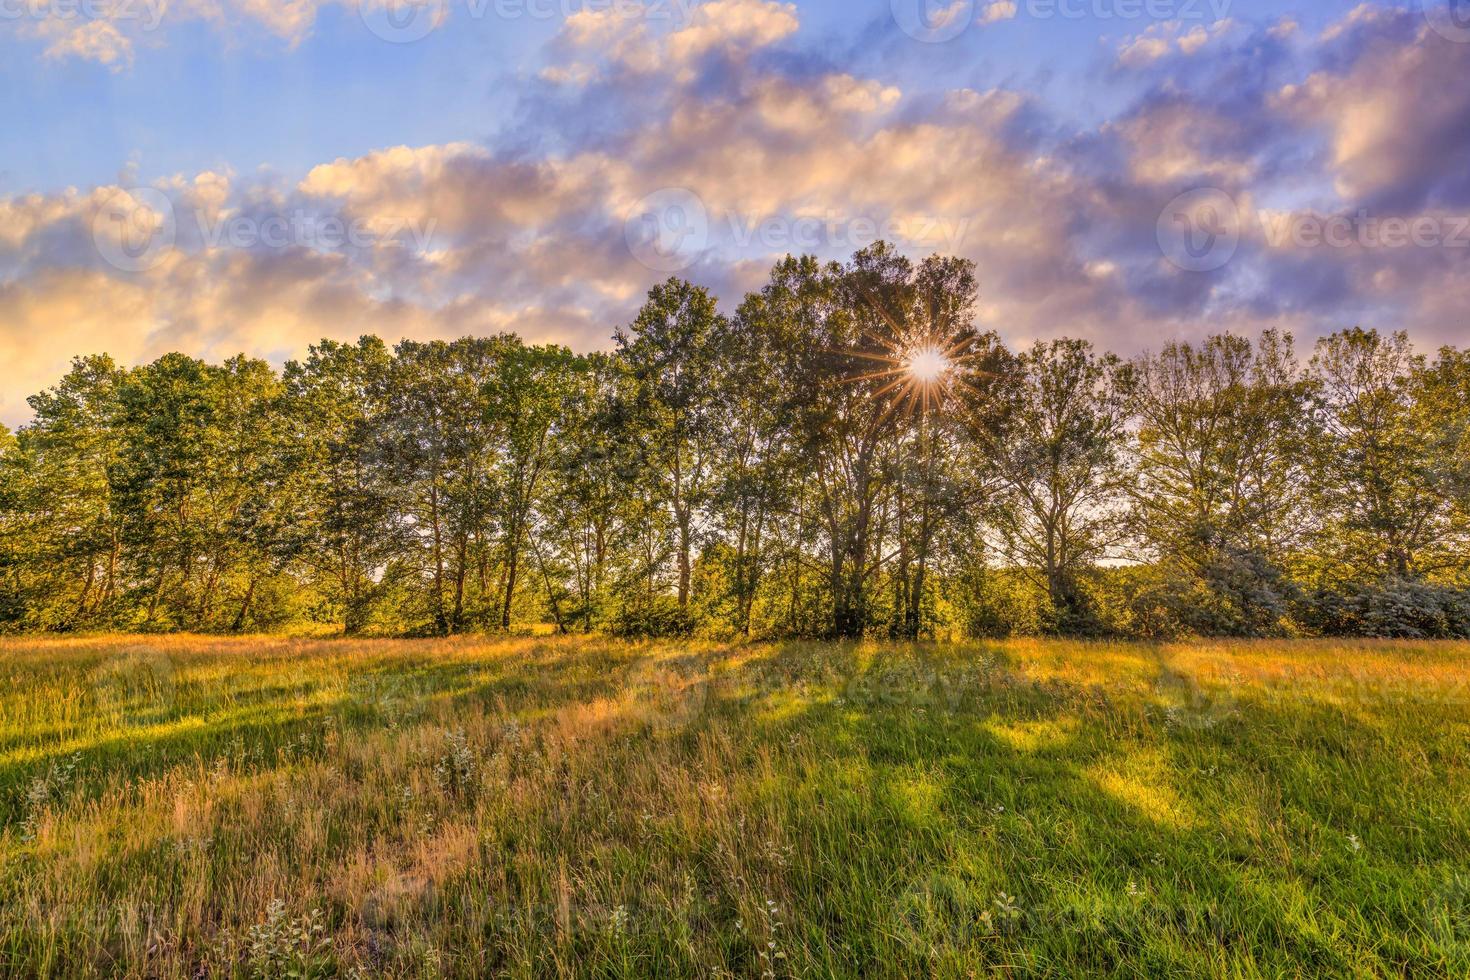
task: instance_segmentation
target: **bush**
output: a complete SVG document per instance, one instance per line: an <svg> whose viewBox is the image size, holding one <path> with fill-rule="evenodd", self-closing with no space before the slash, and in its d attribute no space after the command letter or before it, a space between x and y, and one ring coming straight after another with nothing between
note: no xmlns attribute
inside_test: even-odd
<svg viewBox="0 0 1470 980"><path fill-rule="evenodd" d="M1015 635L1036 635L1042 630L1042 612L1037 591L1023 570L982 568L971 571L953 592L950 599L963 635L970 638L1003 638Z"/></svg>
<svg viewBox="0 0 1470 980"><path fill-rule="evenodd" d="M1319 635L1355 636L1378 638L1432 639L1470 638L1470 590L1439 585L1415 579L1393 577L1378 582L1336 590L1324 589L1314 592L1303 603L1299 618L1308 629Z"/></svg>
<svg viewBox="0 0 1470 980"><path fill-rule="evenodd" d="M694 632L696 625L695 617L688 609L681 609L674 598L662 595L649 602L622 608L610 627L614 635L631 638L648 637L687 637Z"/></svg>

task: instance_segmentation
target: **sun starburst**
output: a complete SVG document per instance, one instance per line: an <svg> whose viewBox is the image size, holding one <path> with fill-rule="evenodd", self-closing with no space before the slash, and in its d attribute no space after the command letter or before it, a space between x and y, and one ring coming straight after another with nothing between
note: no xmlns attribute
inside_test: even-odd
<svg viewBox="0 0 1470 980"><path fill-rule="evenodd" d="M879 322L863 330L853 345L831 350L832 355L872 362L873 370L840 374L834 382L866 386L868 397L887 404L892 412L928 417L940 411L955 408L966 394L994 375L980 366L986 352L982 339L968 322L963 322L954 309L934 308L910 311L920 316L898 316L888 310L876 297L865 292L863 297Z"/></svg>
<svg viewBox="0 0 1470 980"><path fill-rule="evenodd" d="M839 379L851 383L875 383L879 385L870 394L875 399L891 401L896 410L927 415L940 409L951 401L964 376L969 337L964 332L949 337L926 331L901 331L883 338L873 338L872 349L848 349L842 354L875 363L875 369Z"/></svg>
<svg viewBox="0 0 1470 980"><path fill-rule="evenodd" d="M941 382L946 373L952 369L952 365L944 351L937 347L925 346L908 353L905 358L903 366L914 383L928 386Z"/></svg>

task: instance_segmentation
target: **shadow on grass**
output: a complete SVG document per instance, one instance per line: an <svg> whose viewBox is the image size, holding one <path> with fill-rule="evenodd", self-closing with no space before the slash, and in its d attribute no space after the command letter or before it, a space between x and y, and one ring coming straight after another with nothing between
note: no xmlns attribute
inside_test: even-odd
<svg viewBox="0 0 1470 980"><path fill-rule="evenodd" d="M114 771L142 781L190 759L207 765L244 745L272 749L257 764L271 768L314 756L327 723L356 733L420 715L445 719L488 709L545 716L598 699L638 695L626 716L614 718L598 748L597 800L569 780L566 809L547 815L548 826L495 827L496 864L506 866L503 891L476 900L544 910L557 899L552 865L573 879L615 872L635 893L656 895L653 866L683 866L716 904L692 935L734 935L741 887L783 902L800 967L813 975L960 976L983 971L1047 975L1464 975L1464 943L1429 930L1424 909L1440 872L1467 861L1466 806L1445 782L1414 767L1416 757L1444 758L1450 745L1428 729L1420 746L1394 744L1370 711L1344 711L1309 699L1179 697L1165 675L1090 683L1034 674L1016 649L998 644L962 648L792 643L709 648L612 644L536 645L518 656L460 660L388 656L350 672L359 680L288 711L271 700L292 698L294 685L265 684L216 717L183 696L168 724L198 716L200 728L113 733L0 767L0 800L13 799L38 772L78 751L87 788ZM727 746L745 854L731 856L706 824L644 837L633 794L620 794L620 770L651 757L675 779L703 780L703 754L713 740ZM617 975L697 969L690 944L641 950ZM568 949L532 950L549 973L604 950L609 939L601 933L576 938ZM487 971L516 965L495 960L493 936L457 933L459 940L482 948ZM730 965L759 973L756 946L732 939ZM347 669L306 660L302 671ZM304 753L279 754L305 737ZM1134 667L1152 654L1128 654Z"/></svg>
<svg viewBox="0 0 1470 980"><path fill-rule="evenodd" d="M1430 788L1418 805L1405 799L1402 767L1416 749L1386 745L1381 732L1346 711L1316 704L1275 704L1246 697L1183 722L1157 690L1028 680L1003 650L985 651L966 663L922 647L880 652L838 648L825 664L812 664L808 645L774 648L760 661L761 681L713 704L711 719L759 726L752 746L814 745L817 764L774 766L786 775L763 798L794 840L856 840L859 846L812 867L793 867L785 877L798 906L830 913L803 924L803 943L823 971L964 975L972 967L1058 975L1294 972L1345 976L1423 971L1450 975L1467 964L1466 947L1426 932L1426 909L1443 877L1421 873L1426 862L1448 868L1470 856L1462 831L1467 810L1447 784ZM1401 824L1417 818L1433 826L1405 836ZM858 948L834 937L866 937ZM855 922L853 908L866 909L871 918Z"/></svg>
<svg viewBox="0 0 1470 980"><path fill-rule="evenodd" d="M209 766L225 758L255 770L310 760L322 752L327 729L360 733L426 717L455 715L502 705L513 711L526 702L565 704L612 692L616 679L611 673L587 676L587 660L578 650L549 654L533 646L525 656L509 660L471 661L389 657L360 669L343 669L311 660L300 663L302 683L271 681L214 687L204 683L180 681L178 694L164 707L147 701L120 706L129 723L63 740L30 752L10 745L11 760L0 761L0 829L22 821L31 803L27 797L35 783L64 767L73 802L87 802L110 788L115 774L137 785L183 764Z"/></svg>

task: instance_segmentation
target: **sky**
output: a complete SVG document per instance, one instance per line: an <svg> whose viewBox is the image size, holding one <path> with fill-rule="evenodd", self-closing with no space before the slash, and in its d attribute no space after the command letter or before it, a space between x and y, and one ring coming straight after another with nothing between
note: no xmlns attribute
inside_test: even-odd
<svg viewBox="0 0 1470 980"><path fill-rule="evenodd" d="M1125 354L1219 331L1291 330L1305 351L1316 337L1352 325L1407 331L1422 349L1465 342L1470 311L1470 0L1280 4L1249 0L120 0L0 0L0 424L24 423L27 395L56 382L73 356L104 351L132 365L174 350L215 360L240 352L282 363L323 337L445 338L506 331L583 350L606 347L654 283L676 274L712 288L728 312L789 252L841 259L881 236L916 258L939 252L974 259L982 288L978 320L1014 345L1067 334Z"/></svg>

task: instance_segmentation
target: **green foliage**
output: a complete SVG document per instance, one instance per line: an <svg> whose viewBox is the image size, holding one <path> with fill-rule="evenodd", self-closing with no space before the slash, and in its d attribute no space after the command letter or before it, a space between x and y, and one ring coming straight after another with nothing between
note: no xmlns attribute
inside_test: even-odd
<svg viewBox="0 0 1470 980"><path fill-rule="evenodd" d="M623 605L609 625L609 630L613 635L630 638L667 637L689 636L694 633L697 623L688 609L680 606L676 597L656 596L643 603Z"/></svg>
<svg viewBox="0 0 1470 980"><path fill-rule="evenodd" d="M1308 441L1308 385L1294 364L1291 337L1267 331L1257 343L1228 334L1208 338L1201 346L1171 341L1157 354L1138 358L1131 379L1137 436L1130 517L1133 532L1168 575L1162 600L1185 630L1210 634L1267 635L1278 633L1289 596L1282 571L1311 521L1304 490L1309 471L1300 464Z"/></svg>
<svg viewBox="0 0 1470 980"><path fill-rule="evenodd" d="M1340 590L1321 590L1307 597L1301 604L1300 619L1307 628L1318 635L1436 639L1470 638L1470 590L1399 577L1392 577L1376 582L1359 584Z"/></svg>
<svg viewBox="0 0 1470 980"><path fill-rule="evenodd" d="M1124 485L1126 474L1123 451L1130 372L1114 355L1097 355L1086 341L1061 340L1036 344L1019 359L1001 395L1007 405L1001 427L984 442L1001 482L988 508L988 517L1000 536L1005 555L1020 568L1036 569L1050 605L1040 625L1047 632L1066 634L1094 633L1098 621L1081 587L1080 578L1121 539L1120 512L1108 505Z"/></svg>
<svg viewBox="0 0 1470 980"><path fill-rule="evenodd" d="M1371 569L1384 576L1418 577L1448 560L1441 550L1451 537L1453 504L1436 451L1450 447L1436 437L1453 431L1432 415L1435 399L1419 400L1426 384L1424 359L1414 353L1405 333L1386 335L1355 328L1320 341L1310 371L1320 405L1320 428L1315 438L1314 485L1322 518L1317 548L1347 568ZM1464 551L1458 551L1450 563L1464 566Z"/></svg>
<svg viewBox="0 0 1470 980"><path fill-rule="evenodd" d="M675 278L655 286L610 353L586 355L505 335L430 342L324 341L280 372L242 355L214 365L176 353L127 369L102 356L79 358L57 385L29 399L34 417L15 434L0 431L0 631L340 631L346 634L432 635L536 629L652 635L934 638L1028 634L1103 636L1460 635L1460 590L1470 588L1470 353L1445 348L1430 362L1401 335L1353 328L1322 339L1304 369L1287 334L1214 335L1124 360L1067 337L1013 353L975 324L979 277L969 261L936 256L915 263L881 242L838 264L789 256L727 317L707 290Z"/></svg>

